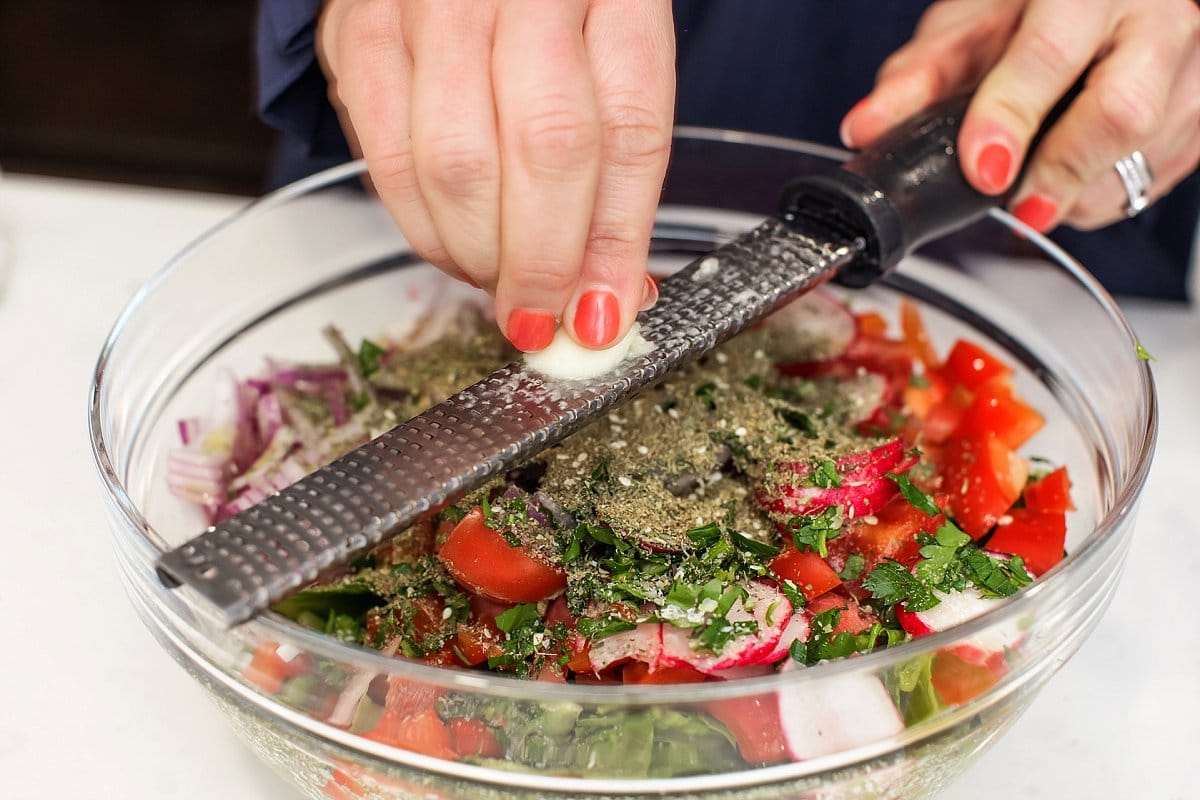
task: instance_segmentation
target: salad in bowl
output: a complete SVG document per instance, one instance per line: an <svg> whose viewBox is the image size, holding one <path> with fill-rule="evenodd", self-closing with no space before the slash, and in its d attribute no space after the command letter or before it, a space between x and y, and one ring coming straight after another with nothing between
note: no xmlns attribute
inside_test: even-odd
<svg viewBox="0 0 1200 800"><path fill-rule="evenodd" d="M578 796L728 798L923 796L944 785L1009 724L1088 634L1116 587L1154 437L1153 388L1126 324L1086 273L1040 240L1017 240L1001 218L986 220L866 291L820 287L562 442L230 631L183 589L166 589L153 571L156 557L519 356L498 333L482 296L441 276L411 253L375 200L360 192L357 165L316 177L259 203L185 252L127 309L100 358L92 405L93 443L112 514L117 556L132 602L158 640L208 691L254 750L310 797L497 798ZM757 222L752 200L711 190L730 169L751 198L772 198L791 176L827 165L830 155L802 144L692 132L679 138L651 262L664 273ZM1064 301L1079 307L1069 322L1052 312Z"/></svg>

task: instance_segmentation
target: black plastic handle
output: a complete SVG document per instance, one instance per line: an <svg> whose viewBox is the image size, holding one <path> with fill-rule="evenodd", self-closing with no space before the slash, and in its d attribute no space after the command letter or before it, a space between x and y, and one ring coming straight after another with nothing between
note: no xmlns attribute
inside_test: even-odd
<svg viewBox="0 0 1200 800"><path fill-rule="evenodd" d="M991 208L1004 204L1010 195L986 195L967 183L958 158L957 138L971 95L963 95L941 102L896 127L837 169L798 178L785 189L780 210L785 219L800 216L820 219L841 233L863 239L862 255L838 273L838 282L853 287L866 286L888 272L903 256L925 242L958 229L984 216ZM1080 90L1081 80L1046 119L1029 152Z"/></svg>

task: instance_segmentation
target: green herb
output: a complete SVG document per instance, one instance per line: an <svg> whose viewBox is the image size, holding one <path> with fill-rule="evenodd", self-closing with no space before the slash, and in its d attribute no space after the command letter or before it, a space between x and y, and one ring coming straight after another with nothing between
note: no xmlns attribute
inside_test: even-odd
<svg viewBox="0 0 1200 800"><path fill-rule="evenodd" d="M843 568L838 574L839 578L844 581L855 581L861 576L864 569L866 561L864 555L857 553L850 553L846 558Z"/></svg>
<svg viewBox="0 0 1200 800"><path fill-rule="evenodd" d="M785 423L804 434L807 438L812 439L818 438L819 434L818 428L809 415L789 408L777 409L776 413Z"/></svg>
<svg viewBox="0 0 1200 800"><path fill-rule="evenodd" d="M823 488L840 488L841 484L841 478L837 471L835 463L831 460L824 460L815 466L812 473L812 479L815 486Z"/></svg>
<svg viewBox="0 0 1200 800"><path fill-rule="evenodd" d="M910 388L925 389L930 387L931 385L929 381L923 374L914 373L910 376L909 383Z"/></svg>
<svg viewBox="0 0 1200 800"><path fill-rule="evenodd" d="M825 558L828 554L827 542L840 536L844 520L844 515L841 506L831 506L814 515L792 517L786 524L785 533L790 535L797 548L802 551L815 552Z"/></svg>
<svg viewBox="0 0 1200 800"><path fill-rule="evenodd" d="M919 535L918 542L923 544L919 552L923 559L915 568L915 575L927 584L933 586L939 586L945 583L947 571L951 569L959 557L960 548L972 541L969 536L952 523L948 522L939 527L935 536Z"/></svg>
<svg viewBox="0 0 1200 800"><path fill-rule="evenodd" d="M706 383L696 388L694 393L702 405L710 410L714 410L716 406L716 398L717 387L715 383Z"/></svg>
<svg viewBox="0 0 1200 800"><path fill-rule="evenodd" d="M1152 361L1157 360L1139 341L1135 344L1137 359L1144 361Z"/></svg>
<svg viewBox="0 0 1200 800"><path fill-rule="evenodd" d="M932 498L914 485L906 474L887 473L886 477L896 483L901 493L913 507L929 516L937 516L942 514L942 509L934 502Z"/></svg>
<svg viewBox="0 0 1200 800"><path fill-rule="evenodd" d="M369 405L370 401L370 394L364 391L352 396L350 400L350 404L354 411L361 411Z"/></svg>
<svg viewBox="0 0 1200 800"><path fill-rule="evenodd" d="M579 619L577 623L577 629L579 633L589 640L602 639L609 636L636 628L636 623L627 620L616 616L607 616L598 619L584 618Z"/></svg>
<svg viewBox="0 0 1200 800"><path fill-rule="evenodd" d="M937 606L939 601L927 585L917 578L902 563L889 559L876 566L863 581L863 587L872 593L874 599L888 606L904 603L906 610L916 613Z"/></svg>
<svg viewBox="0 0 1200 800"><path fill-rule="evenodd" d="M362 376L367 377L378 371L380 367L382 359L386 352L383 348L365 337L361 342L357 355L358 362Z"/></svg>
<svg viewBox="0 0 1200 800"><path fill-rule="evenodd" d="M752 555L767 558L771 558L777 555L781 552L779 548L770 544L758 541L750 538L734 530L730 530L729 536L735 548Z"/></svg>
<svg viewBox="0 0 1200 800"><path fill-rule="evenodd" d="M510 633L520 628L541 620L536 603L517 605L497 615L495 621L497 628L506 633Z"/></svg>
<svg viewBox="0 0 1200 800"><path fill-rule="evenodd" d="M888 628L877 622L872 624L868 629L856 634L846 632L834 633L846 608L832 608L818 614L810 620L810 633L807 641L794 641L789 650L792 659L808 665L822 661L843 658L855 653L870 652L880 646L888 647L904 641L907 635L897 628Z"/></svg>

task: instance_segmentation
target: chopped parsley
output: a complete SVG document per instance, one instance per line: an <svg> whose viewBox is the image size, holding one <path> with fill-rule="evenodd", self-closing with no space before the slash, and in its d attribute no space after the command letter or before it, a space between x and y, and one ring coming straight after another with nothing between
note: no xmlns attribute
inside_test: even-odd
<svg viewBox="0 0 1200 800"><path fill-rule="evenodd" d="M786 524L785 533L791 536L797 550L815 552L825 558L828 554L827 542L836 538L841 534L844 521L844 514L841 506L831 506L816 514L792 517Z"/></svg>
<svg viewBox="0 0 1200 800"><path fill-rule="evenodd" d="M806 641L794 641L789 652L793 660L808 665L821 661L843 658L853 654L869 652L880 646L892 646L905 640L906 636L903 630L887 627L877 622L858 634L847 632L833 633L841 619L844 608L832 608L818 614L810 621L810 634Z"/></svg>
<svg viewBox="0 0 1200 800"><path fill-rule="evenodd" d="M845 563L842 569L838 574L839 578L844 581L855 581L861 576L865 568L865 557L859 553L849 553L846 558Z"/></svg>
<svg viewBox="0 0 1200 800"><path fill-rule="evenodd" d="M363 377L368 377L379 370L386 351L380 346L369 339L365 338L361 340L357 356L357 360Z"/></svg>
<svg viewBox="0 0 1200 800"><path fill-rule="evenodd" d="M888 473L886 477L896 483L900 492L913 507L929 516L937 516L943 513L941 508L934 502L932 498L914 485L906 473Z"/></svg>
<svg viewBox="0 0 1200 800"><path fill-rule="evenodd" d="M1158 360L1138 341L1135 345L1137 358L1143 361L1151 361Z"/></svg>

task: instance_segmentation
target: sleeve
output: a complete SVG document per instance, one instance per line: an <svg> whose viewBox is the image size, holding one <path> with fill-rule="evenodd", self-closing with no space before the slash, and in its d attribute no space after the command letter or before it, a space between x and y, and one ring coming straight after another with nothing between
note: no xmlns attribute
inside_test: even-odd
<svg viewBox="0 0 1200 800"><path fill-rule="evenodd" d="M327 98L327 85L316 59L315 44L316 23L321 5L320 0L259 0L255 42L257 77L257 110L262 120L281 134L269 180L274 187L350 159L350 154L335 112Z"/></svg>

